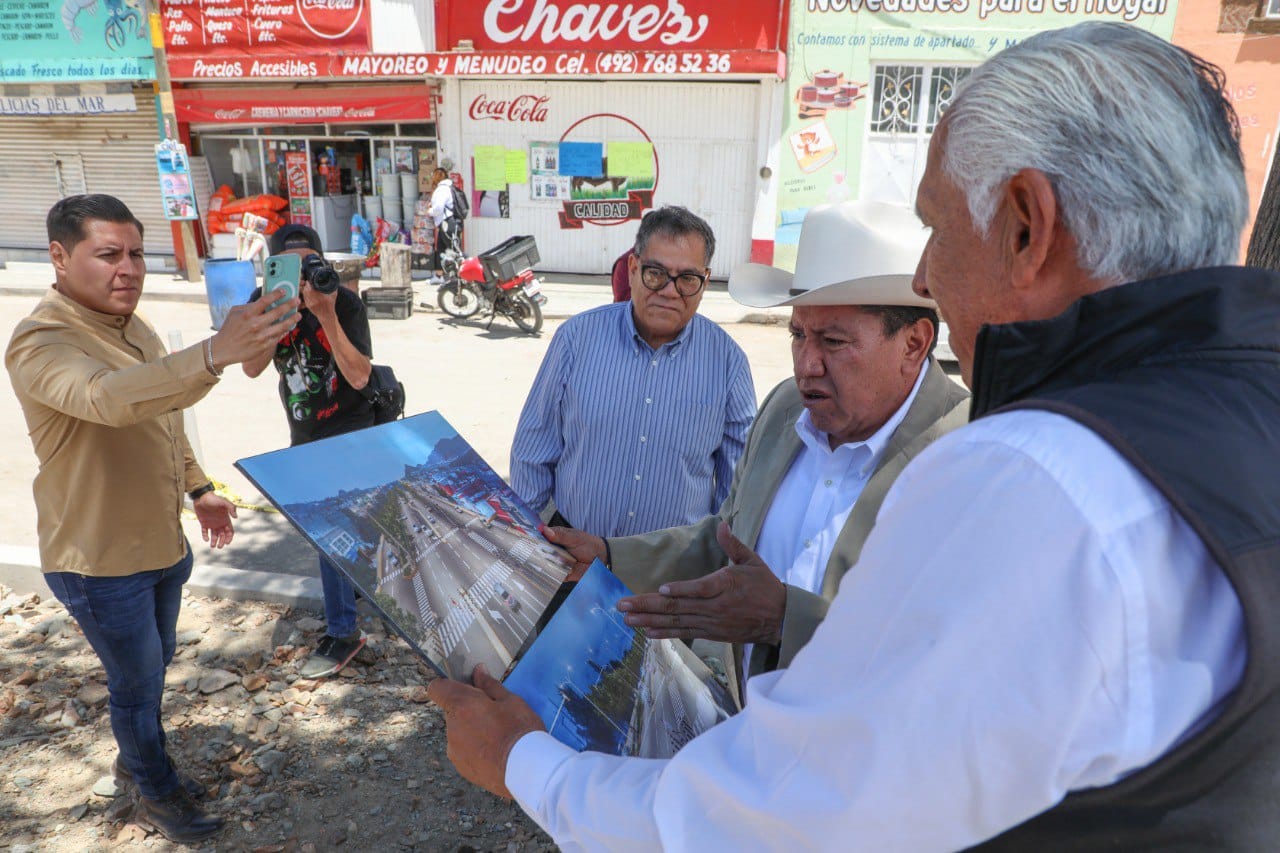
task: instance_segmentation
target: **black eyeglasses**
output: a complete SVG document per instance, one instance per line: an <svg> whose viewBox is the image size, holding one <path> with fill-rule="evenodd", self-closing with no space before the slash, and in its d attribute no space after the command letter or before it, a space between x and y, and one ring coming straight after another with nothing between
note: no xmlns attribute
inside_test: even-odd
<svg viewBox="0 0 1280 853"><path fill-rule="evenodd" d="M672 274L660 265L650 264L641 261L641 282L649 291L658 292L665 288L668 282L674 282L677 292L683 297L690 297L698 293L704 287L709 276L689 271Z"/></svg>

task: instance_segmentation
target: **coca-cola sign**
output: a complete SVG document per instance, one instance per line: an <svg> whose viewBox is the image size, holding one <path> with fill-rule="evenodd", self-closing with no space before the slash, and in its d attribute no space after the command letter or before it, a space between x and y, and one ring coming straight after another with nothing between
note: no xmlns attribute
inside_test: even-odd
<svg viewBox="0 0 1280 853"><path fill-rule="evenodd" d="M312 123L322 121L338 123L405 121L429 121L433 119L431 92L423 83L355 87L336 87L300 89L262 86L235 88L178 89L174 91L175 114L180 122L205 123Z"/></svg>
<svg viewBox="0 0 1280 853"><path fill-rule="evenodd" d="M547 117L547 104L550 97L523 94L507 100L491 99L481 93L471 102L468 112L470 118L474 120L495 120L513 122L545 122Z"/></svg>
<svg viewBox="0 0 1280 853"><path fill-rule="evenodd" d="M437 3L437 40L441 50L455 47L463 39L470 40L476 49L534 50L595 48L604 50L653 49L742 49L777 50L782 5L787 0L741 0L732 4L717 0L472 0L468 2Z"/></svg>
<svg viewBox="0 0 1280 853"><path fill-rule="evenodd" d="M349 34L361 21L364 4L364 0L297 0L298 13L302 23L307 29L318 37L330 41L341 39Z"/></svg>

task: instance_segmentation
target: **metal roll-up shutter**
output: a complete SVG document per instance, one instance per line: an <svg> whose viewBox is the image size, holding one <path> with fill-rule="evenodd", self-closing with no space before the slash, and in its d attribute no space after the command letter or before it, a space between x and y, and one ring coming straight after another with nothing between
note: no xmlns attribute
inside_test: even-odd
<svg viewBox="0 0 1280 853"><path fill-rule="evenodd" d="M48 247L44 221L48 209L62 197L84 192L105 193L121 198L144 225L147 254L173 255L171 232L163 211L153 145L158 141L154 96L149 88L135 88L136 112L100 115L0 117L0 236L0 248L37 249Z"/></svg>
<svg viewBox="0 0 1280 853"><path fill-rule="evenodd" d="M50 120L42 117L24 117L0 116L0 247L34 249L46 247L45 214L50 206L61 197L57 190L57 177L48 125Z"/></svg>

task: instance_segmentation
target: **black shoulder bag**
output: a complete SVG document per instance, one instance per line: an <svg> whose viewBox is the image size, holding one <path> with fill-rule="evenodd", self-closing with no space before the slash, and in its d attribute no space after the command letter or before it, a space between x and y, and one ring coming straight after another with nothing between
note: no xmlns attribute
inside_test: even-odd
<svg viewBox="0 0 1280 853"><path fill-rule="evenodd" d="M373 407L376 426L399 419L404 413L406 397L403 383L398 380L390 366L373 364L368 382L361 392L369 400Z"/></svg>

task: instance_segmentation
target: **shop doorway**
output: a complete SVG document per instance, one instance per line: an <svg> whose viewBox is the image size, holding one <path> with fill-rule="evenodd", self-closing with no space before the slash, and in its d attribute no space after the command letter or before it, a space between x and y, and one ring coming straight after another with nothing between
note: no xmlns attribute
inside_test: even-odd
<svg viewBox="0 0 1280 853"><path fill-rule="evenodd" d="M238 198L264 193L289 200L289 220L309 223L318 230L327 252L350 252L352 215L359 212L372 222L379 216L409 231L417 198L427 189L438 151L435 122L367 126L363 128L317 124L235 130L193 127L193 139L197 152L207 158L214 186L229 185ZM425 168L426 181L419 177Z"/></svg>

